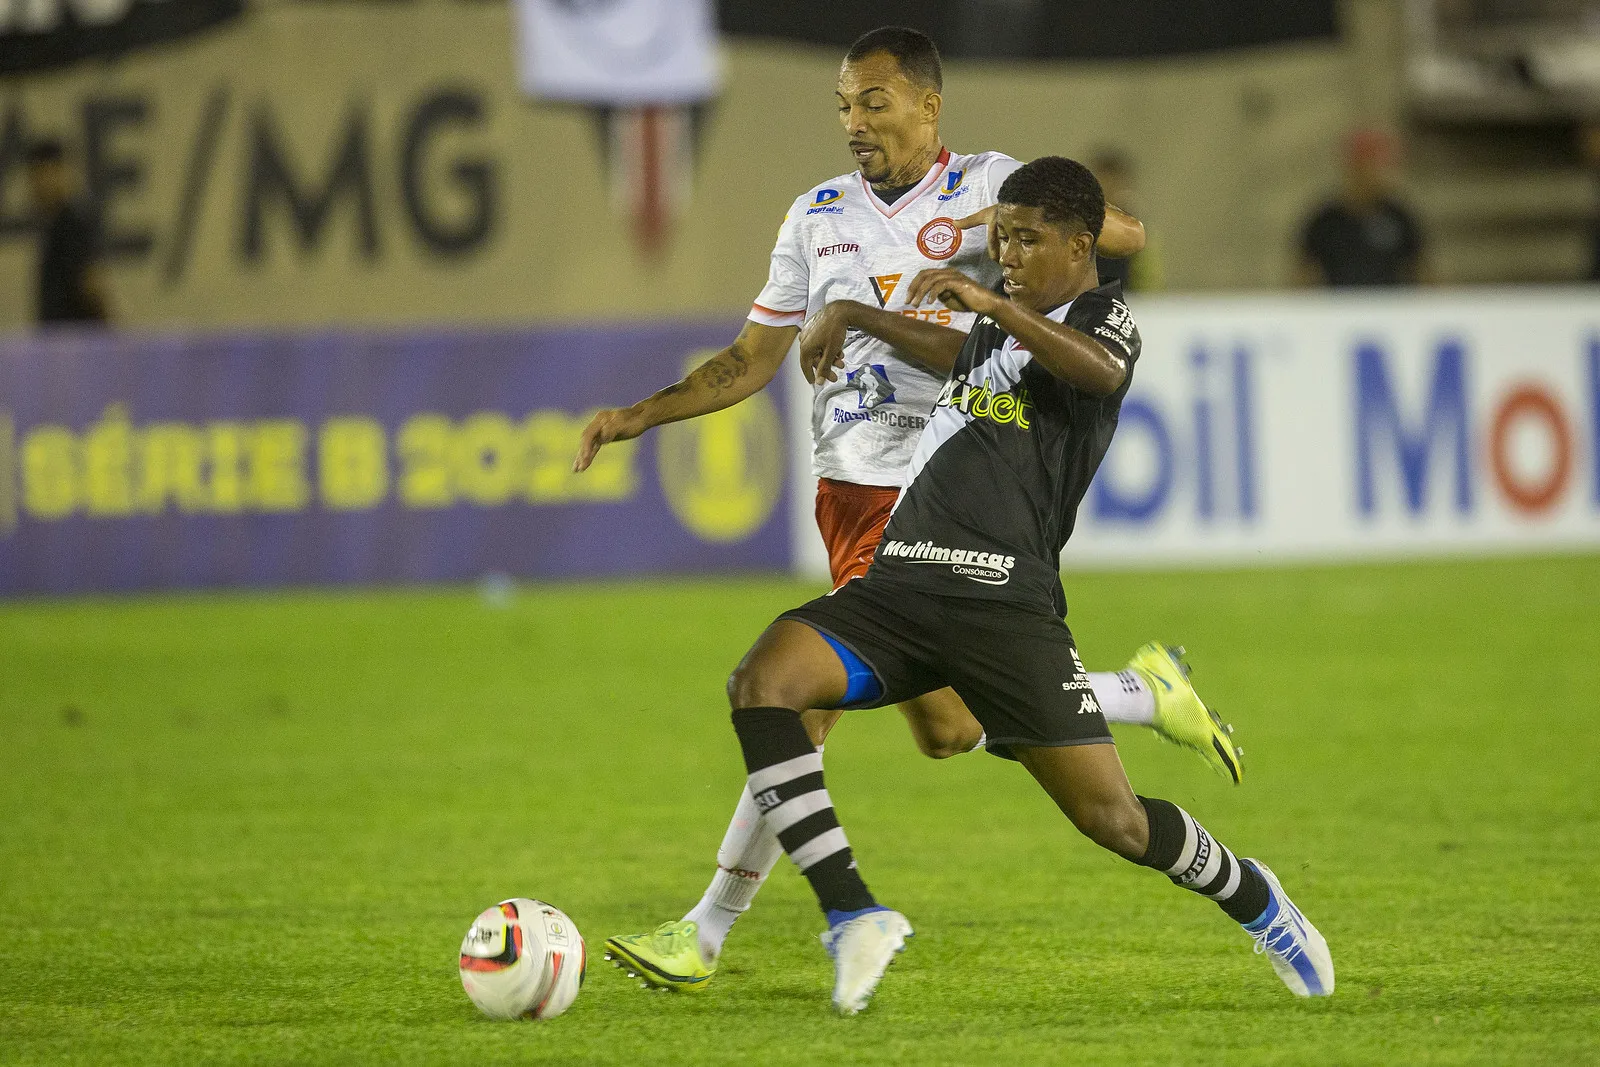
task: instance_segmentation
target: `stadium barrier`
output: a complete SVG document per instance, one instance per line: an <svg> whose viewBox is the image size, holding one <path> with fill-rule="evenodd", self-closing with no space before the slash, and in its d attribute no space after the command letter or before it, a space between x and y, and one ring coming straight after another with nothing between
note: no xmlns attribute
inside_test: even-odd
<svg viewBox="0 0 1600 1067"><path fill-rule="evenodd" d="M496 573L542 578L787 569L822 577L827 565L811 519L815 481L809 477L810 392L793 367L766 393L715 417L676 425L604 451L594 471L575 477L568 467L588 412L661 386L735 333L736 321L544 330L120 337L64 334L0 343L0 594L245 585L460 580ZM1578 290L1291 297L1134 298L1145 348L1108 460L1084 501L1067 567L1194 565L1600 549L1600 299Z"/></svg>
<svg viewBox="0 0 1600 1067"><path fill-rule="evenodd" d="M1107 460L1085 500L1063 562L1069 568L1376 558L1442 554L1600 549L1600 297L1591 289L1218 297L1132 297L1145 347ZM814 533L796 538L803 571L826 574L820 543ZM795 407L796 439L805 416Z"/></svg>
<svg viewBox="0 0 1600 1067"><path fill-rule="evenodd" d="M0 343L0 594L93 592L182 587L458 580L501 573L535 578L788 568L792 558L783 384L729 411L606 448L587 474L570 469L589 412L665 385L735 333L737 321L625 327L434 333L122 337L67 333Z"/></svg>

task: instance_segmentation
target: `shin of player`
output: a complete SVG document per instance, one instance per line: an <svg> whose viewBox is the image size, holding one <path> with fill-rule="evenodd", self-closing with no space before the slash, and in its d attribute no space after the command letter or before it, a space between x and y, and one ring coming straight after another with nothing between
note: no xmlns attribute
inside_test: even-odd
<svg viewBox="0 0 1600 1067"><path fill-rule="evenodd" d="M846 661L832 643L802 623L781 618L763 634L728 681L733 724L747 765L747 792L786 852L811 885L830 927L822 940L837 964L833 1002L840 1012L851 1015L865 1006L888 964L913 932L905 917L878 904L862 878L824 781L822 754L815 749L801 719L801 709L875 703L883 696L881 684L858 664Z"/></svg>
<svg viewBox="0 0 1600 1067"><path fill-rule="evenodd" d="M682 919L695 924L699 950L705 962L715 964L736 921L748 909L784 851L778 837L746 786L742 790L717 853L717 868L701 899ZM1148 683L1132 669L1115 672L1091 672L1088 677L1108 723L1150 726L1155 716L1155 697ZM809 712L801 717L811 738L817 742L819 754L821 739L838 719L836 714ZM949 747L939 754L946 755L981 747L982 735L966 740L965 748Z"/></svg>

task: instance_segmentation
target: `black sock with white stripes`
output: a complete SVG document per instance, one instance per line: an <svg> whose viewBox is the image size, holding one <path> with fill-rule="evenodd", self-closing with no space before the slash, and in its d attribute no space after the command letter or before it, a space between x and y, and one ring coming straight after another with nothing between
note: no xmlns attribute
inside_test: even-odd
<svg viewBox="0 0 1600 1067"><path fill-rule="evenodd" d="M1164 800L1138 797L1148 814L1149 840L1146 853L1138 862L1167 874L1174 883L1216 901L1229 916L1242 924L1249 924L1263 915L1269 902L1269 889L1265 880L1253 867L1241 864L1230 850L1217 841L1184 810Z"/></svg>
<svg viewBox="0 0 1600 1067"><path fill-rule="evenodd" d="M822 759L806 732L797 712L785 708L759 707L733 710L732 719L743 751L751 794L788 854L809 881L824 911L852 912L877 905L858 872L851 851L823 783Z"/></svg>

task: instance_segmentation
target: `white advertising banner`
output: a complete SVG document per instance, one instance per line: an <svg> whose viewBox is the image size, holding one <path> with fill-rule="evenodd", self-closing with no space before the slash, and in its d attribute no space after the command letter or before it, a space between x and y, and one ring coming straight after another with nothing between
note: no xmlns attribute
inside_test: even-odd
<svg viewBox="0 0 1600 1067"><path fill-rule="evenodd" d="M1082 505L1063 563L1070 567L1217 564L1600 548L1600 292L1573 289L1223 298L1132 297L1144 347L1110 452ZM813 530L800 549L802 570L819 573L820 543Z"/></svg>
<svg viewBox="0 0 1600 1067"><path fill-rule="evenodd" d="M522 86L527 94L549 100L622 107L687 104L704 100L716 94L720 75L714 7L711 0L515 0L519 48L519 67Z"/></svg>

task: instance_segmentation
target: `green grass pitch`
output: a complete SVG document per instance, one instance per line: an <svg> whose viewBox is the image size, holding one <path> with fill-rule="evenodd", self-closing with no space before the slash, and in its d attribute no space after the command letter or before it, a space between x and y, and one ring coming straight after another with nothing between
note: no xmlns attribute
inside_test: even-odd
<svg viewBox="0 0 1600 1067"><path fill-rule="evenodd" d="M1071 622L1091 668L1113 667L1151 637L1187 643L1200 689L1238 726L1248 777L1238 790L1137 729L1120 735L1135 788L1184 804L1239 853L1265 857L1332 943L1340 984L1331 1001L1295 1000L1217 908L1083 842L1016 765L978 754L936 763L919 757L894 710L852 714L827 746L829 784L871 887L919 928L866 1014L844 1021L829 1012L830 963L815 939L822 923L802 879L784 862L731 940L720 975L699 995L646 994L598 958L603 937L678 917L701 893L742 772L721 689L728 670L770 617L816 592L807 584L764 579L522 587L510 607L488 607L470 590L199 596L0 604L0 1062L677 1063L1595 1063L1600 1058L1600 718L1594 667L1600 642L1600 557L1211 573L1068 576ZM454 969L458 941L479 909L512 894L543 897L570 911L592 949L587 988L567 1016L542 1024L491 1024L464 998Z"/></svg>

